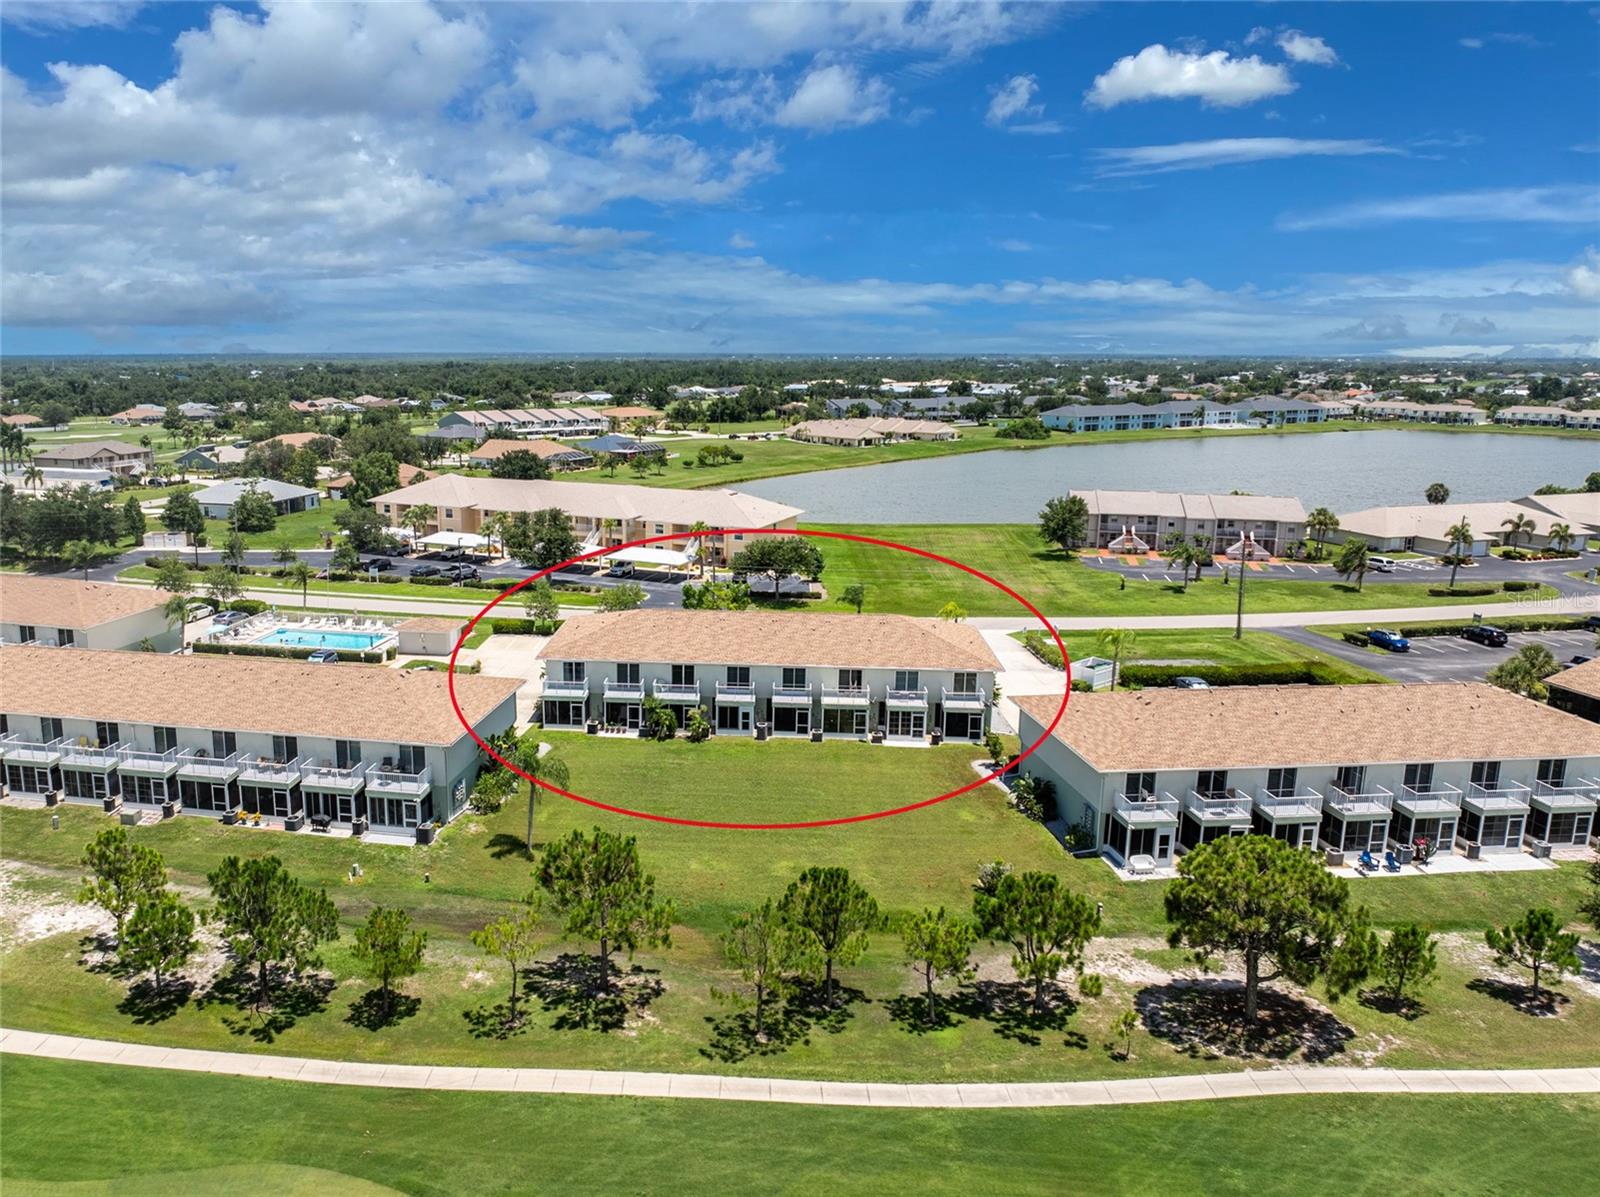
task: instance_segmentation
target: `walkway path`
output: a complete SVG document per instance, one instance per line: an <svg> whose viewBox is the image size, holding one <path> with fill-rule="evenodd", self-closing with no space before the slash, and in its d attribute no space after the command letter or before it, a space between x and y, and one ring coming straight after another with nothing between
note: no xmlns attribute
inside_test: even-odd
<svg viewBox="0 0 1600 1197"><path fill-rule="evenodd" d="M999 1084L913 1084L817 1081L707 1075L523 1068L483 1068L363 1063L161 1047L0 1029L0 1052L108 1064L319 1083L415 1089L712 1099L795 1104L937 1108L1025 1108L1131 1104L1269 1096L1338 1093L1409 1094L1466 1094L1567 1093L1600 1094L1600 1068L1517 1070L1406 1070L1302 1067L1200 1075L1094 1081Z"/></svg>

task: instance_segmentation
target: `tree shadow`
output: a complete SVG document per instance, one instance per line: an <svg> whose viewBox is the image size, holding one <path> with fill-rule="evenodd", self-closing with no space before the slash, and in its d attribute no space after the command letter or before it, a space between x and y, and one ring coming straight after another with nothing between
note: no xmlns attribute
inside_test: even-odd
<svg viewBox="0 0 1600 1197"><path fill-rule="evenodd" d="M366 1030L375 1032L387 1028L415 1015L421 1007L421 999L407 994L392 991L386 1004L382 991L375 988L368 991L350 1005L345 1021L350 1024Z"/></svg>
<svg viewBox="0 0 1600 1197"><path fill-rule="evenodd" d="M711 1040L699 1051L702 1057L726 1063L733 1063L753 1057L779 1054L798 1044L809 1044L811 1024L802 1014L783 1003L776 1003L768 1007L763 1021L764 1037L758 1040L755 1034L753 1010L742 1010L722 1017L706 1016L705 1021L711 1028Z"/></svg>
<svg viewBox="0 0 1600 1197"><path fill-rule="evenodd" d="M519 1001L519 1010L516 1020L512 1019L508 1002L501 1001L483 1005L464 1011L462 1016L468 1024L470 1034L476 1039L492 1039L504 1041L525 1031L528 1025L525 1002Z"/></svg>
<svg viewBox="0 0 1600 1197"><path fill-rule="evenodd" d="M79 965L87 972L121 978L134 977L140 971L124 964L118 955L116 936L108 933L92 932L81 937L79 941L80 956Z"/></svg>
<svg viewBox="0 0 1600 1197"><path fill-rule="evenodd" d="M159 988L151 978L145 978L132 985L117 1007L119 1012L130 1017L136 1025L149 1025L168 1020L189 1002L195 987L191 979L180 977L165 977Z"/></svg>
<svg viewBox="0 0 1600 1197"><path fill-rule="evenodd" d="M234 1035L250 1037L260 1043L272 1043L301 1019L325 1011L334 985L333 977L321 973L292 976L275 971L269 974L267 1006L257 1007L256 977L253 970L236 965L219 974L197 1004L201 1009L214 1004L232 1006L235 1013L222 1015L221 1022Z"/></svg>
<svg viewBox="0 0 1600 1197"><path fill-rule="evenodd" d="M1571 1002L1570 997L1550 988L1548 984L1542 985L1536 996L1531 984L1490 977L1481 977L1469 981L1466 987L1470 990L1504 1002L1520 1012L1539 1017L1555 1017Z"/></svg>
<svg viewBox="0 0 1600 1197"><path fill-rule="evenodd" d="M624 970L612 962L603 974L598 958L587 954L564 953L549 960L536 962L526 970L528 992L555 1014L552 1029L613 1031L624 1027L630 1015L642 1014L665 989L657 971L632 963Z"/></svg>
<svg viewBox="0 0 1600 1197"><path fill-rule="evenodd" d="M1245 1022L1245 987L1241 981L1202 977L1144 988L1135 995L1134 1005L1151 1036L1164 1039L1189 1056L1200 1059L1226 1057L1238 1058L1259 1057L1283 1060L1298 1056L1308 1063L1321 1063L1343 1052L1356 1033L1330 1014L1300 999L1263 986L1258 991L1258 1012L1255 1024Z"/></svg>
<svg viewBox="0 0 1600 1197"><path fill-rule="evenodd" d="M488 842L487 847L490 854L494 859L499 860L509 857L519 857L525 860L533 860L533 853L528 850L524 838L509 833L501 832L493 835Z"/></svg>
<svg viewBox="0 0 1600 1197"><path fill-rule="evenodd" d="M1363 989L1358 994L1358 1000L1364 1006L1379 1012L1394 1015L1409 1021L1414 1021L1426 1012L1426 1006L1418 1000L1410 998L1403 998L1397 1002L1391 992L1373 989Z"/></svg>
<svg viewBox="0 0 1600 1197"><path fill-rule="evenodd" d="M939 995L931 1020L925 993L913 994L899 994L883 1003L890 1018L905 1032L916 1035L923 1035L961 1025L967 1020L958 1016L951 1003L952 995Z"/></svg>
<svg viewBox="0 0 1600 1197"><path fill-rule="evenodd" d="M1053 984L1046 988L1043 1008L1035 1008L1033 986L1021 981L979 980L958 990L950 996L946 1004L953 1013L992 1024L995 1033L1003 1038L1028 1046L1042 1046L1045 1033L1064 1032L1064 1046L1086 1050L1089 1042L1081 1032L1066 1030L1067 1024L1079 1005L1061 986Z"/></svg>

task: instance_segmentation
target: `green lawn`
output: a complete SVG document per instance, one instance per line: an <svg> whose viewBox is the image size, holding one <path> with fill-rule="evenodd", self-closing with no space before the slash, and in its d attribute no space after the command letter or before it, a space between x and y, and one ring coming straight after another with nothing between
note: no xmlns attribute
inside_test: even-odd
<svg viewBox="0 0 1600 1197"><path fill-rule="evenodd" d="M934 552L979 569L1016 590L1051 617L1176 615L1233 613L1238 598L1234 584L1224 585L1214 567L1184 593L1178 583L1129 579L1124 589L1121 576L1065 558L1058 549L1042 544L1032 524L971 525L817 525L822 530L871 536ZM866 610L932 616L949 600L965 608L969 615L1028 617L1026 611L1008 596L976 578L941 563L896 550L839 540L818 540L827 564L822 580L832 598L822 609L842 609L837 597L853 582L866 586ZM1246 613L1426 606L1474 605L1554 596L1551 587L1514 594L1448 599L1428 595L1428 583L1378 582L1369 578L1362 588L1329 574L1330 581L1274 581L1251 574L1246 581Z"/></svg>
<svg viewBox="0 0 1600 1197"><path fill-rule="evenodd" d="M1376 672L1355 667L1329 654L1271 632L1246 631L1241 639L1235 640L1231 631L1224 629L1139 630L1125 650L1124 663L1147 662L1178 664L1241 665L1281 664L1314 662L1342 675L1341 681L1381 683L1388 680ZM1072 660L1099 653L1096 632L1060 631ZM1012 637L1021 641L1025 633L1017 632Z"/></svg>
<svg viewBox="0 0 1600 1197"><path fill-rule="evenodd" d="M348 595L379 599L424 599L432 601L459 603L470 615L494 598L496 592L485 589L456 586L430 586L408 582L381 583L315 581L306 592L313 600L320 595ZM294 605L301 597L300 588L284 578L269 574L256 573L241 576L240 582L246 590L288 591L287 605ZM557 589L561 605L583 607L597 605L600 596L585 592ZM150 567L137 564L119 572L118 580L133 583L148 583L154 581L155 571ZM522 613L520 595L495 610L496 614L520 617ZM198 574L194 581L199 587L200 581Z"/></svg>
<svg viewBox="0 0 1600 1197"><path fill-rule="evenodd" d="M333 518L348 505L346 500L331 500L324 496L319 507L278 517L273 529L267 531L241 534L248 548L275 548L286 539L294 548L320 548L338 532ZM207 520L206 534L209 547L220 547L226 542L230 528L226 520Z"/></svg>
<svg viewBox="0 0 1600 1197"><path fill-rule="evenodd" d="M1010 811L994 787L983 789L907 815L858 825L787 832L709 830L641 822L546 795L539 800L538 843L598 825L637 836L643 861L678 908L671 949L639 953L630 992L660 991L630 1008L621 1026L594 1024L603 1011L570 995L549 963L531 978L545 992L522 1031L504 1040L473 1033L505 991L506 973L478 954L465 937L533 886L521 843L527 807L520 796L495 817L464 816L428 848L413 849L240 828L184 816L133 834L162 852L180 886L202 888L205 874L226 853L278 853L298 876L328 889L345 919L345 935L325 952L335 988L282 1019L264 1019L224 1001L194 1001L157 1015L127 1001L127 980L83 967L77 931L14 946L0 957L0 999L8 1026L222 1049L430 1063L485 1063L907 1080L1072 1078L1224 1070L1237 1062L1141 1029L1131 1064L1113 1063L1104 1049L1113 1017L1133 1000L1163 1008L1178 996L1138 981L1137 957L1167 965L1161 883L1121 883L1101 861L1069 858L1045 830ZM985 944L978 955L993 991L970 991L950 1024L929 1033L915 1025L914 986L893 933L877 933L865 958L840 972L851 999L836 1016L797 1007L780 1049L753 1053L729 1007L712 995L731 986L716 940L734 914L775 895L808 864L843 864L868 887L891 916L929 904L969 911L976 867L1000 857L1020 869L1049 869L1104 907L1105 949L1129 963L1109 969L1105 995L1035 1020L1011 1004L1009 950ZM813 819L902 805L971 780L971 746L919 750L746 740L659 744L547 732L571 768L574 788L592 798L664 814L746 821ZM1313 1026L1348 1037L1330 1059L1410 1066L1536 1065L1600 1060L1600 1001L1575 991L1558 1019L1531 1019L1491 992L1467 987L1482 970L1450 958L1421 1018L1406 1022L1348 997ZM1544 903L1573 918L1584 884L1581 864L1547 871L1372 880L1357 889L1381 926L1409 920L1476 939L1487 924ZM349 929L376 904L403 906L430 934L427 969L405 986L420 1005L396 1027L368 1031L358 1017L368 985L354 974ZM107 820L96 811L69 806L55 831L46 812L0 808L0 841L6 858L25 863L29 893L58 904L75 892L81 847ZM557 946L552 925L547 961L582 945Z"/></svg>
<svg viewBox="0 0 1600 1197"><path fill-rule="evenodd" d="M0 1063L0 1111L7 1128L0 1170L9 1197L155 1197L173 1192L374 1197L378 1194L709 1193L1121 1194L1304 1194L1326 1186L1332 1173L1350 1193L1373 1193L1397 1183L1416 1195L1577 1194L1589 1188L1600 1163L1600 1139L1588 1132L1600 1114L1600 1101L1590 1097L1322 1096L1085 1109L933 1110L772 1106L733 1102L363 1089L146 1070L7 1056ZM62 1110L92 1110L93 1132L62 1134Z"/></svg>

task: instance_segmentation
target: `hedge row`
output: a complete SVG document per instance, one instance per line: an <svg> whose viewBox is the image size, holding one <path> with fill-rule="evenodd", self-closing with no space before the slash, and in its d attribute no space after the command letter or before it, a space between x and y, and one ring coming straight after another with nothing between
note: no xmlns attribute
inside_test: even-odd
<svg viewBox="0 0 1600 1197"><path fill-rule="evenodd" d="M1024 632L1022 642L1025 648L1043 663L1057 669L1064 669L1061 650L1057 646L1054 639L1045 636L1041 630L1033 629Z"/></svg>
<svg viewBox="0 0 1600 1197"><path fill-rule="evenodd" d="M1284 662L1249 665L1151 665L1127 664L1122 667L1120 680L1123 684L1144 687L1172 686L1178 677L1200 677L1212 686L1309 684L1314 685L1342 684L1350 680L1348 673L1341 668L1318 662Z"/></svg>
<svg viewBox="0 0 1600 1197"><path fill-rule="evenodd" d="M1551 631L1580 629L1586 626L1584 617L1564 616L1517 616L1491 617L1481 621L1508 632ZM1397 630L1406 638L1422 638L1436 636L1459 636L1465 629L1478 625L1471 621L1402 626ZM1369 643L1364 633L1345 631L1342 635L1347 642L1363 645Z"/></svg>
<svg viewBox="0 0 1600 1197"><path fill-rule="evenodd" d="M490 617L487 621L493 633L503 635L545 635L552 634L563 625L564 620L546 621L508 617L504 618Z"/></svg>
<svg viewBox="0 0 1600 1197"><path fill-rule="evenodd" d="M298 647L244 643L240 644L201 640L191 646L195 653L232 655L303 660L319 649L315 647ZM357 653L342 649L337 650L341 661L355 661L368 664L381 664L394 658L396 649L392 646L382 651L365 651Z"/></svg>

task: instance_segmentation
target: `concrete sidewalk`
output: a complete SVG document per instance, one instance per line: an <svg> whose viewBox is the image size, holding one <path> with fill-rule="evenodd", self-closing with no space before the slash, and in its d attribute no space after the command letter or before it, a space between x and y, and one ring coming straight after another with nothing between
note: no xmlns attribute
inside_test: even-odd
<svg viewBox="0 0 1600 1197"><path fill-rule="evenodd" d="M930 1108L1029 1108L1134 1104L1326 1093L1437 1094L1600 1093L1600 1067L1526 1070L1406 1070L1338 1068L1288 1068L1201 1075L1066 1082L939 1084L816 1081L708 1075L526 1068L439 1067L351 1062L163 1047L0 1029L0 1052L95 1063L354 1086L492 1092L577 1094L798 1104Z"/></svg>

